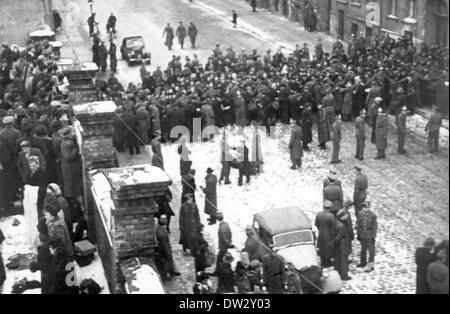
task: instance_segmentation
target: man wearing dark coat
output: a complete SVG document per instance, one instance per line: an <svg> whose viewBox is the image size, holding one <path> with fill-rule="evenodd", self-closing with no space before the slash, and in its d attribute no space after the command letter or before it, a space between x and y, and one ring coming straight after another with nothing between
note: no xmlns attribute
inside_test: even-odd
<svg viewBox="0 0 450 314"><path fill-rule="evenodd" d="M406 106L402 108L401 112L397 115L396 119L397 129L398 149L398 153L401 154L405 154L406 152L405 147L404 149L405 143L406 130L407 114L407 110Z"/></svg>
<svg viewBox="0 0 450 314"><path fill-rule="evenodd" d="M322 150L326 149L326 144L330 139L330 131L328 127L325 110L322 105L318 105L318 118L319 116L318 125L318 136L319 146Z"/></svg>
<svg viewBox="0 0 450 314"><path fill-rule="evenodd" d="M78 144L75 139L75 135L70 127L66 127L66 129L62 130L61 134L63 138L61 142L61 168L63 181L63 185L64 197L69 201L80 196L82 192L82 168L81 161Z"/></svg>
<svg viewBox="0 0 450 314"><path fill-rule="evenodd" d="M293 119L292 124L294 125L291 134L289 145L290 153L290 157L292 162L292 166L291 169L294 170L298 167L301 168L302 166L303 149L302 138L302 129Z"/></svg>
<svg viewBox="0 0 450 314"><path fill-rule="evenodd" d="M107 67L107 61L108 51L105 45L104 46L104 41L101 41L101 42L98 48L99 66L100 67L102 72L105 72Z"/></svg>
<svg viewBox="0 0 450 314"><path fill-rule="evenodd" d="M179 244L181 244L184 252L188 249L192 250L191 246L192 242L191 240L194 231L197 226L200 225L200 220L199 213L197 205L193 201L193 195L189 193L185 195L186 200L181 207L179 215L179 219L180 237Z"/></svg>
<svg viewBox="0 0 450 314"><path fill-rule="evenodd" d="M193 22L190 22L190 24L188 28L188 35L190 39L191 44L191 48L195 49L196 47L196 38L198 34L198 30L196 26Z"/></svg>
<svg viewBox="0 0 450 314"><path fill-rule="evenodd" d="M324 202L324 207L323 211L318 213L315 220L315 225L319 231L317 243L317 247L319 251L319 255L321 262L321 267L328 267L332 266L331 258L334 256L334 247L330 244L333 237L333 232L335 224L335 217L330 211L332 205L332 201L326 200Z"/></svg>
<svg viewBox="0 0 450 314"><path fill-rule="evenodd" d="M342 210L337 213L335 222L336 222L333 232L334 238L332 241L335 250L334 263L334 268L338 271L340 276L342 280L349 280L352 278L348 274L349 268L348 261L349 253L352 249L347 246L352 243L348 241L349 234L345 222L348 218L348 213L344 210Z"/></svg>
<svg viewBox="0 0 450 314"><path fill-rule="evenodd" d="M355 158L362 161L364 158L364 153L366 136L365 127L365 109L361 110L360 115L356 118L355 123L356 148L356 151Z"/></svg>
<svg viewBox="0 0 450 314"><path fill-rule="evenodd" d="M237 24L237 18L238 16L236 12L234 11L236 10L232 10L232 19L233 27L236 28Z"/></svg>
<svg viewBox="0 0 450 314"><path fill-rule="evenodd" d="M116 16L112 13L111 14L108 18L107 22L106 27L107 32L109 33L111 32L115 34L116 32L116 24L117 20Z"/></svg>
<svg viewBox="0 0 450 314"><path fill-rule="evenodd" d="M205 195L205 205L204 212L210 216L209 220L209 224L212 225L216 223L217 201L217 176L213 172L212 168L207 168L207 174L205 180L206 187L201 187Z"/></svg>
<svg viewBox="0 0 450 314"><path fill-rule="evenodd" d="M238 187L243 185L243 178L245 175L246 179L246 183L249 184L250 180L251 166L249 158L249 150L247 146L246 145L244 140L242 140L241 143L241 147L243 147L243 160L239 162L239 166L238 171L239 169Z"/></svg>
<svg viewBox="0 0 450 314"><path fill-rule="evenodd" d="M1 287L6 279L6 275L3 261L1 251L0 249L0 288ZM2 244L5 239L4 235L1 229L0 230L0 248Z"/></svg>
<svg viewBox="0 0 450 314"><path fill-rule="evenodd" d="M358 239L361 243L361 247L360 262L356 267L366 267L365 271L370 272L374 270L375 253L375 241L378 227L376 214L370 210L370 202L364 202L362 211L359 213L357 221L357 231ZM367 263L367 252L369 252L369 263Z"/></svg>
<svg viewBox="0 0 450 314"><path fill-rule="evenodd" d="M222 212L217 210L216 217L219 222L218 235L218 248L217 263L216 267L218 267L220 262L221 262L226 253L229 248L234 248L234 245L232 243L232 233L228 223L224 221L224 216Z"/></svg>
<svg viewBox="0 0 450 314"><path fill-rule="evenodd" d="M91 38L94 34L94 28L96 23L95 18L96 13L94 11L90 16L87 21L89 28L89 35Z"/></svg>
<svg viewBox="0 0 450 314"><path fill-rule="evenodd" d="M99 67L100 67L99 48L99 41L95 39L97 35L94 35L94 39L92 49L93 56L92 61L94 63Z"/></svg>
<svg viewBox="0 0 450 314"><path fill-rule="evenodd" d="M367 175L363 174L362 172L362 168L358 165L354 167L357 173L355 179L354 183L354 187L353 202L355 210L355 215L358 219L359 214L363 207L363 203L365 202L367 196L368 180Z"/></svg>
<svg viewBox="0 0 450 314"><path fill-rule="evenodd" d="M331 135L333 147L332 153L331 164L336 164L342 162L339 158L340 147L340 143L342 138L341 132L341 128L342 124L340 115L338 115L335 121L332 126L332 135Z"/></svg>
<svg viewBox="0 0 450 314"><path fill-rule="evenodd" d="M376 141L377 155L374 159L385 159L386 157L387 142L388 124L388 120L387 116L380 107L378 111L378 116L375 128L376 128Z"/></svg>
<svg viewBox="0 0 450 314"><path fill-rule="evenodd" d="M258 1L255 0L251 0L251 2L252 12L256 12L256 8L257 4L256 2Z"/></svg>
<svg viewBox="0 0 450 314"><path fill-rule="evenodd" d="M307 103L304 108L302 114L301 118L302 124L301 122L303 137L302 141L303 145L303 150L309 151L309 146L308 146L312 141L312 126L313 122L312 118L311 107L310 103Z"/></svg>
<svg viewBox="0 0 450 314"><path fill-rule="evenodd" d="M216 293L234 293L235 291L234 287L236 283L235 277L231 265L234 259L230 253L226 252L223 256L223 258L219 261L216 269L216 273L218 277L218 284Z"/></svg>
<svg viewBox="0 0 450 314"><path fill-rule="evenodd" d="M269 294L282 294L284 293L285 271L284 259L279 255L272 252L268 252L263 258L262 265L263 263L263 280Z"/></svg>
<svg viewBox="0 0 450 314"><path fill-rule="evenodd" d="M186 174L182 176L182 197L181 201L183 204L186 200L186 198L187 194L191 194L192 199L194 203L196 202L195 193L196 189L195 176L196 172L195 169L189 169L187 173Z"/></svg>
<svg viewBox="0 0 450 314"><path fill-rule="evenodd" d="M191 253L194 258L195 265L195 269L196 273L204 271L207 267L206 254L208 247L208 242L204 239L202 231L203 231L203 225L200 223L194 231L191 240Z"/></svg>
<svg viewBox="0 0 450 314"><path fill-rule="evenodd" d="M155 197L155 200L158 205L158 213L154 215L159 218L163 215L165 215L167 220L166 226L167 230L170 234L170 224L171 216L175 216L175 215L170 205L171 200L172 201L173 197L171 192L169 188L168 187L164 194L164 196L159 196Z"/></svg>
<svg viewBox="0 0 450 314"><path fill-rule="evenodd" d="M428 143L429 151L430 153L434 153L439 151L439 134L440 128L442 124L442 114L437 111L437 107L433 105L433 112L429 118L429 119L425 128L425 131L428 132Z"/></svg>
<svg viewBox="0 0 450 314"><path fill-rule="evenodd" d="M430 294L430 291L427 280L427 272L428 266L432 263L436 261L436 256L435 249L436 245L434 239L429 238L424 241L423 247L416 248L415 257L415 262L417 266L416 277L416 294Z"/></svg>
<svg viewBox="0 0 450 314"><path fill-rule="evenodd" d="M151 143L152 155L152 166L157 167L163 170L164 172L164 161L161 148L161 141L160 143L161 137L161 132L159 131L158 130L154 138Z"/></svg>
<svg viewBox="0 0 450 314"><path fill-rule="evenodd" d="M167 25L164 30L163 35L163 39L165 36L165 45L169 48L167 49L172 50L174 35L174 31L169 22Z"/></svg>
<svg viewBox="0 0 450 314"><path fill-rule="evenodd" d="M178 38L178 39L181 49L183 49L184 45L184 41L187 35L187 31L185 27L181 21L179 24L179 25L176 30L176 34L175 34Z"/></svg>
<svg viewBox="0 0 450 314"><path fill-rule="evenodd" d="M155 233L158 245L155 256L155 263L161 276L164 281L170 280L171 276L177 276L181 274L175 269L170 240L166 225L167 223L167 218L164 214L159 218Z"/></svg>
<svg viewBox="0 0 450 314"><path fill-rule="evenodd" d="M341 209L343 208L343 194L342 187L337 184L339 183L334 180L330 181L328 185L323 189L323 197L324 201L327 200L331 201L332 205L330 209L331 214L332 213L336 213Z"/></svg>
<svg viewBox="0 0 450 314"><path fill-rule="evenodd" d="M123 118L122 118L126 125L125 130L125 144L128 149L129 149L130 155L134 155L136 152L136 155L140 154L140 147L139 142L136 136L138 126L136 117L130 106L123 115Z"/></svg>
<svg viewBox="0 0 450 314"><path fill-rule="evenodd" d="M116 73L117 71L117 55L116 57L117 48L114 42L112 40L110 43L110 47L108 53L110 57L110 66L111 72Z"/></svg>

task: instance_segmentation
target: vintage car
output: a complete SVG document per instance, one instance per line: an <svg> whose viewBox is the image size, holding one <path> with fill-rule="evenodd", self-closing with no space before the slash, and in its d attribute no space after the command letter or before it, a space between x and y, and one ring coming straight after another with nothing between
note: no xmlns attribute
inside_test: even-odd
<svg viewBox="0 0 450 314"><path fill-rule="evenodd" d="M133 64L140 63L151 64L151 54L145 51L145 45L144 40L142 36L133 36L131 37L125 37L122 42L120 50L121 50L122 59L127 61L129 66Z"/></svg>
<svg viewBox="0 0 450 314"><path fill-rule="evenodd" d="M311 290L311 283L314 283L314 287L321 287L324 281L326 282L327 278L323 278L315 243L316 236L313 230L311 222L304 212L300 208L294 207L289 207L285 208L275 208L257 213L254 216L253 225L246 231L248 236L245 247L251 259L258 259L262 261L264 255L268 253L275 253L283 258L286 265L291 265L305 278L310 279L301 281L304 286L304 290Z"/></svg>

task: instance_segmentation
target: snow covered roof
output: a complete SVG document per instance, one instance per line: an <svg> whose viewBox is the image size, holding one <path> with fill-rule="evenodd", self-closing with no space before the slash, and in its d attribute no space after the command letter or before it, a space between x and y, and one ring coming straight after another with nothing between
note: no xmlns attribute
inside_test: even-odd
<svg viewBox="0 0 450 314"><path fill-rule="evenodd" d="M254 219L258 222L259 226L263 228L272 235L276 235L282 233L298 230L308 229L312 228L311 222L304 212L300 208L296 207L288 207L284 208L277 208L264 211L255 214Z"/></svg>

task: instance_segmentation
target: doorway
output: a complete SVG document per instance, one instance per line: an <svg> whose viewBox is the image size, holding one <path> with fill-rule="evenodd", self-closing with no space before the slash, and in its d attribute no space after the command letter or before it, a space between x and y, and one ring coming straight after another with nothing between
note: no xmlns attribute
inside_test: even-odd
<svg viewBox="0 0 450 314"><path fill-rule="evenodd" d="M350 31L351 35L355 35L357 38L358 34L358 24L354 23L353 24L352 22Z"/></svg>
<svg viewBox="0 0 450 314"><path fill-rule="evenodd" d="M343 41L344 39L344 26L345 14L344 10L339 10L338 13L338 35Z"/></svg>
<svg viewBox="0 0 450 314"><path fill-rule="evenodd" d="M426 5L425 24L425 43L432 44L440 42L448 45L448 8L444 0L428 0Z"/></svg>

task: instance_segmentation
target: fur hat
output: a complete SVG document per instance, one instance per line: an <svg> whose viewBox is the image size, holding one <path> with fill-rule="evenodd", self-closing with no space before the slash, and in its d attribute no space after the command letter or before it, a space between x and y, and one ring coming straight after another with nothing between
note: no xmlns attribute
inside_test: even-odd
<svg viewBox="0 0 450 314"><path fill-rule="evenodd" d="M230 254L232 253L227 252L223 257L222 261L225 263L230 264L234 261L234 257Z"/></svg>

